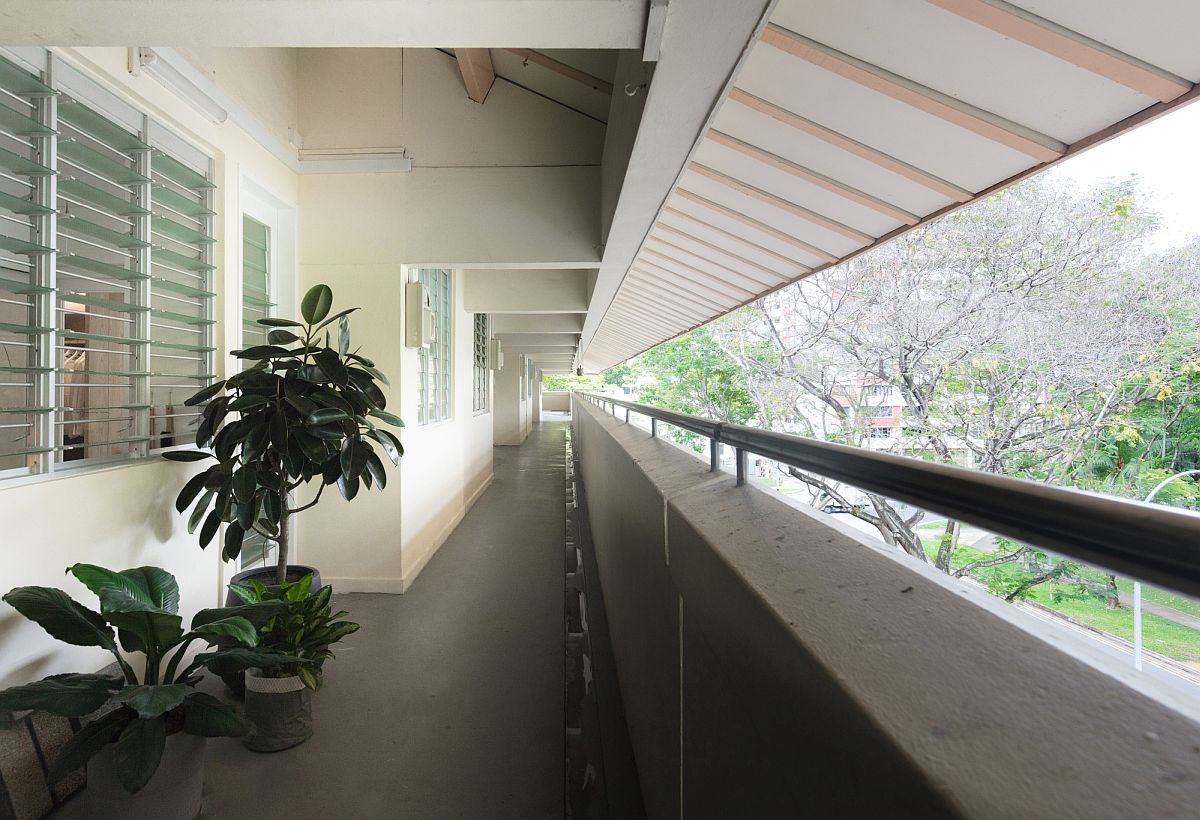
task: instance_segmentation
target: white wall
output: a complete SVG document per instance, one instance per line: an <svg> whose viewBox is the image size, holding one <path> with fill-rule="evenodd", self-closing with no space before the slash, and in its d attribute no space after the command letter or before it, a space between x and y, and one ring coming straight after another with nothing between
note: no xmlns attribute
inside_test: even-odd
<svg viewBox="0 0 1200 820"><path fill-rule="evenodd" d="M143 462L18 485L0 484L0 566L5 567L0 592L18 585L58 586L93 608L96 600L62 570L75 562L96 563L117 569L150 564L160 566L178 576L183 614L188 618L196 610L219 602L225 574L216 545L202 552L195 538L186 533L186 521L173 510L173 499L192 469L151 457ZM226 316L228 285L241 262L238 242L225 239L239 236L240 217L238 179L245 173L284 200L297 200L297 177L232 123L215 126L149 76L131 77L126 70L126 48L90 48L62 51L62 55L113 90L211 153L216 158L217 203L216 316ZM89 671L105 664L106 652L54 643L6 605L0 603L0 687L63 671ZM226 322L217 335L216 372L227 370L226 354L236 342L236 324Z"/></svg>

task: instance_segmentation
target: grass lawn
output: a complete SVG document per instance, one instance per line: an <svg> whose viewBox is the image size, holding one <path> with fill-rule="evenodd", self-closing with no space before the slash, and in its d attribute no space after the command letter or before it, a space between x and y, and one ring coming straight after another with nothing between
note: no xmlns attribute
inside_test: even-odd
<svg viewBox="0 0 1200 820"><path fill-rule="evenodd" d="M1080 589L1075 585L1056 583L1053 590L1048 582L1030 590L1028 598L1084 624L1129 641L1133 639L1133 607L1107 609L1102 595ZM1152 614L1143 612L1143 641L1146 648L1182 662L1200 663L1200 632ZM1030 575L1015 563L977 570L971 575L982 582L1012 588ZM1144 598L1200 617L1200 603L1162 590L1143 587ZM951 564L957 568L974 561L988 558L990 554L967 546L958 546ZM930 560L936 555L939 538L922 534L922 540ZM1080 574L1089 580L1102 584L1106 577L1099 570L1083 569ZM1132 593L1132 582L1118 580L1119 591Z"/></svg>

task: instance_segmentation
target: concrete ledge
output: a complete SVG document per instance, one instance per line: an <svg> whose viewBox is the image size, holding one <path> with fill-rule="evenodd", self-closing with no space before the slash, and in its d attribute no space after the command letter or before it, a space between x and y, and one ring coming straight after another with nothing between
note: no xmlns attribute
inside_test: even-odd
<svg viewBox="0 0 1200 820"><path fill-rule="evenodd" d="M573 420L620 683L650 817L1076 817L1188 817L1200 803L1200 725L1095 667L1084 637L1037 637L1018 609L836 527L772 494L710 474L699 460L576 399Z"/></svg>

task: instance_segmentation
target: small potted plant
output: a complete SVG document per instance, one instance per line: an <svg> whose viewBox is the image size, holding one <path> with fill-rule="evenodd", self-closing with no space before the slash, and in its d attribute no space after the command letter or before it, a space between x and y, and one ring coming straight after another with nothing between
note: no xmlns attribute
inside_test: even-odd
<svg viewBox="0 0 1200 820"><path fill-rule="evenodd" d="M328 285L316 285L306 293L301 306L302 322L278 317L257 320L269 328L268 344L235 351L232 355L253 365L196 393L184 402L190 406L205 405L196 433L197 451L181 450L164 453L165 458L177 461L216 460L213 464L189 480L179 492L175 505L181 513L192 506L188 532L199 530L200 546L206 547L225 523L224 559L236 559L247 534L254 531L277 545L277 567L245 571L234 577L234 584L254 579L279 585L315 572L314 567L288 566L291 517L317 504L326 485L336 484L345 500L352 500L363 487L384 489L388 477L377 447L395 466L404 452L399 439L385 426L404 427L401 419L386 410L386 399L378 383L389 383L371 360L350 349L348 315L359 308L351 308L330 316L334 296ZM297 507L293 499L294 491L316 479L320 483L314 499ZM338 323L338 346L331 346L329 327ZM313 586L320 587L318 572Z"/></svg>
<svg viewBox="0 0 1200 820"><path fill-rule="evenodd" d="M254 751L279 751L302 743L312 735L311 696L321 686L324 661L333 656L330 646L359 629L359 625L342 619L349 613L331 611L332 586L324 586L316 591L311 590L314 578L311 574L295 582L286 582L275 589L253 580L246 586L232 585L231 589L248 605L281 600L284 604L259 630L258 643L260 650L288 659L245 671L245 715L255 726L255 732L242 738L245 746Z"/></svg>
<svg viewBox="0 0 1200 820"><path fill-rule="evenodd" d="M158 567L141 567L118 572L87 564L76 564L67 570L99 597L100 612L79 604L60 589L33 586L17 587L2 599L55 638L73 645L102 647L113 654L120 674L71 673L0 691L0 711L39 709L65 717L95 716L67 742L48 772L53 783L81 767L87 767L87 786L82 797L89 817L153 818L157 820L191 820L200 812L206 737L242 737L254 728L233 707L194 689L203 669L225 672L294 661L258 648L258 631L283 605L276 601L200 611L185 632L178 612L179 588L173 576ZM118 646L144 655L144 670L140 676ZM189 646L196 641L216 648L187 660Z"/></svg>

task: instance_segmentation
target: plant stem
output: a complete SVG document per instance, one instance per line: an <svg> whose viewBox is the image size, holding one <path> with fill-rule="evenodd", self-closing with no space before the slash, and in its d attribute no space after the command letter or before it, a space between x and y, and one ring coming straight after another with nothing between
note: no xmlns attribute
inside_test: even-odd
<svg viewBox="0 0 1200 820"><path fill-rule="evenodd" d="M279 525L279 533L277 539L277 583L282 584L286 581L286 576L289 548L289 528L291 513L288 507L288 494L286 486L281 492L280 506L281 514Z"/></svg>

